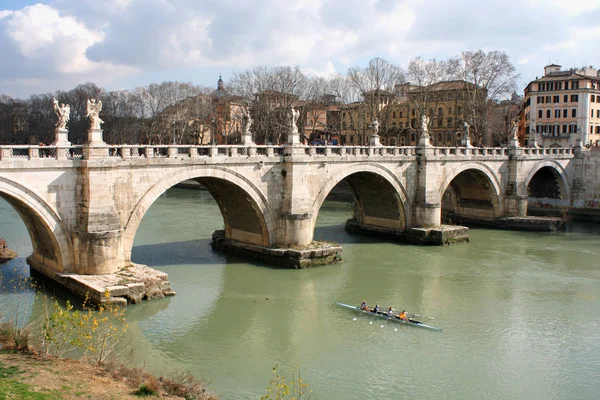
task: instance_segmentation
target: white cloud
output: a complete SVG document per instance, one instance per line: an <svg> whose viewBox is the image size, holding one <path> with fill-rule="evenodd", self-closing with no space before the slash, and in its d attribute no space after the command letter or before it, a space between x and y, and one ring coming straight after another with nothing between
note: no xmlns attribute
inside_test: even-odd
<svg viewBox="0 0 600 400"><path fill-rule="evenodd" d="M326 78L329 78L337 72L335 67L331 61L326 61L320 68L306 67L301 69L303 73L310 75Z"/></svg>
<svg viewBox="0 0 600 400"><path fill-rule="evenodd" d="M461 50L494 49L507 51L527 80L540 71L548 60L569 65L573 63L599 63L595 43L600 25L600 5L597 0L573 0L567 3L542 0L453 0L300 0L293 2L281 0L50 0L48 5L39 4L16 11L0 11L0 48L10 63L0 63L1 92L10 86L18 94L42 91L24 84L36 80L49 89L53 83L71 87L84 80L92 80L101 85L109 84L117 77L138 72L159 79L179 79L175 76L161 75L161 71L191 70L200 72L209 69L239 70L257 66L298 65L305 71L322 77L336 69L332 66L354 66L377 56L405 65L409 59L417 56L443 58L458 54Z"/></svg>
<svg viewBox="0 0 600 400"><path fill-rule="evenodd" d="M103 40L103 34L97 31L93 31L72 17L61 16L58 10L44 4L37 4L12 12L3 12L0 21L0 44L5 62L0 64L0 70L2 78L2 86L27 89L35 88L39 91L58 89L54 85L68 82L72 86L72 80L80 82L97 78L101 82L116 76L135 71L130 67L123 66L118 69L115 65L105 62L93 62L86 55L87 48Z"/></svg>

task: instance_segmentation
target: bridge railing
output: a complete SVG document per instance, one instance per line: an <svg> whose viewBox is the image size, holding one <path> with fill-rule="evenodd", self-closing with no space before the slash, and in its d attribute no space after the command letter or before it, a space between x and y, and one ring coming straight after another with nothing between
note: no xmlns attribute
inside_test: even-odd
<svg viewBox="0 0 600 400"><path fill-rule="evenodd" d="M574 148L524 148L524 154L529 155L570 155L574 154Z"/></svg>
<svg viewBox="0 0 600 400"><path fill-rule="evenodd" d="M509 148L493 147L434 147L434 155L445 156L508 156L509 152Z"/></svg>
<svg viewBox="0 0 600 400"><path fill-rule="evenodd" d="M113 146L108 146L108 156L119 158L166 158L187 157L191 158L202 157L224 157L228 158L237 157L260 156L268 157L277 156L282 156L284 153L284 146L254 145L224 145L210 146L188 145L115 145Z"/></svg>
<svg viewBox="0 0 600 400"><path fill-rule="evenodd" d="M0 160L5 159L23 159L27 160L38 159L81 159L83 156L83 146L75 146L65 147L49 146L27 145L15 145L11 146L0 146Z"/></svg>
<svg viewBox="0 0 600 400"><path fill-rule="evenodd" d="M369 146L302 146L304 149L305 155L312 156L382 156L416 156L416 147Z"/></svg>
<svg viewBox="0 0 600 400"><path fill-rule="evenodd" d="M106 157L126 159L131 158L176 158L187 157L191 158L204 157L230 158L255 156L270 157L283 157L286 146L278 145L217 145L213 146L201 145L111 145L105 147ZM313 146L301 145L305 155L309 156L348 157L371 156L413 157L417 155L418 147L366 146ZM84 146L76 145L68 147L46 146L15 145L11 146L0 146L0 159L66 159L75 160L84 158ZM475 156L480 157L507 157L512 149L497 147L433 147L433 155L447 157ZM571 155L575 153L575 148L522 148L523 155L532 156L550 156Z"/></svg>

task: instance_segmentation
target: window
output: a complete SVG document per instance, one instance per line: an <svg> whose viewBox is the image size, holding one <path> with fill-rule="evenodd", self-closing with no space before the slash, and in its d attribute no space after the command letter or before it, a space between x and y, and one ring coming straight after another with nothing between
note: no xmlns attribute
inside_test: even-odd
<svg viewBox="0 0 600 400"><path fill-rule="evenodd" d="M578 95L571 95L571 102L578 102Z"/></svg>
<svg viewBox="0 0 600 400"><path fill-rule="evenodd" d="M572 85L572 89L579 89L579 81L573 81L571 87Z"/></svg>
<svg viewBox="0 0 600 400"><path fill-rule="evenodd" d="M569 125L569 133L577 133L577 126L576 124L573 124Z"/></svg>
<svg viewBox="0 0 600 400"><path fill-rule="evenodd" d="M452 127L453 125L453 120L452 118L448 118L447 121L447 125L448 127Z"/></svg>
<svg viewBox="0 0 600 400"><path fill-rule="evenodd" d="M553 102L555 103L559 103L560 101L560 97L559 95L555 95L553 98Z"/></svg>
<svg viewBox="0 0 600 400"><path fill-rule="evenodd" d="M555 113L554 117L556 118L560 118L561 114L559 109L555 109Z"/></svg>
<svg viewBox="0 0 600 400"><path fill-rule="evenodd" d="M537 96L537 104L543 104L544 102L544 97L542 96Z"/></svg>
<svg viewBox="0 0 600 400"><path fill-rule="evenodd" d="M562 90L562 82L556 82L556 90Z"/></svg>
<svg viewBox="0 0 600 400"><path fill-rule="evenodd" d="M567 118L568 116L568 111L569 110L565 109L563 111L563 118Z"/></svg>
<svg viewBox="0 0 600 400"><path fill-rule="evenodd" d="M600 126L596 126L595 128L595 132L596 134L600 134Z"/></svg>
<svg viewBox="0 0 600 400"><path fill-rule="evenodd" d="M564 134L567 133L567 125L563 125L562 133Z"/></svg>
<svg viewBox="0 0 600 400"><path fill-rule="evenodd" d="M565 94L563 100L565 103L568 102L568 95Z"/></svg>
<svg viewBox="0 0 600 400"><path fill-rule="evenodd" d="M545 91L545 83L540 83L539 86L539 91Z"/></svg>
<svg viewBox="0 0 600 400"><path fill-rule="evenodd" d="M595 95L591 95L590 98L591 102L595 102Z"/></svg>
<svg viewBox="0 0 600 400"><path fill-rule="evenodd" d="M538 118L542 118L543 116L543 110L539 110L538 113Z"/></svg>
<svg viewBox="0 0 600 400"><path fill-rule="evenodd" d="M577 109L572 109L571 116L573 118L575 118L577 115Z"/></svg>
<svg viewBox="0 0 600 400"><path fill-rule="evenodd" d="M414 118L416 110L414 109L412 109L412 115Z"/></svg>
<svg viewBox="0 0 600 400"><path fill-rule="evenodd" d="M403 118L403 113L401 110L399 113L399 118Z"/></svg>
<svg viewBox="0 0 600 400"><path fill-rule="evenodd" d="M547 85L548 90L547 88L547 90L551 91L554 90L554 84L553 82L549 82Z"/></svg>
<svg viewBox="0 0 600 400"><path fill-rule="evenodd" d="M596 117L599 118L600 118L600 110L597 110L596 113Z"/></svg>
<svg viewBox="0 0 600 400"><path fill-rule="evenodd" d="M396 112L393 112L392 118L396 118Z"/></svg>
<svg viewBox="0 0 600 400"><path fill-rule="evenodd" d="M551 103L552 101L552 96L546 96L545 101L547 103Z"/></svg>
<svg viewBox="0 0 600 400"><path fill-rule="evenodd" d="M438 116L441 116L439 117L443 116L443 109L440 107L438 110Z"/></svg>
<svg viewBox="0 0 600 400"><path fill-rule="evenodd" d="M462 107L459 106L457 109L457 114L460 114L458 115L462 114Z"/></svg>
<svg viewBox="0 0 600 400"><path fill-rule="evenodd" d="M551 110L547 109L549 110L546 110L546 118L551 118Z"/></svg>

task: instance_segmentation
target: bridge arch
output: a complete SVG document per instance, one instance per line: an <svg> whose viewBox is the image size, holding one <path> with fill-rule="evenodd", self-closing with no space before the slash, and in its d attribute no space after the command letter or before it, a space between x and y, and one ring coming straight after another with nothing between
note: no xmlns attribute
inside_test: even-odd
<svg viewBox="0 0 600 400"><path fill-rule="evenodd" d="M73 257L73 245L60 218L53 208L36 194L20 184L0 176L0 197L4 198L19 214L25 225L32 241L33 254L30 260L35 263L35 268L50 275L57 272L77 272Z"/></svg>
<svg viewBox="0 0 600 400"><path fill-rule="evenodd" d="M499 180L495 172L485 164L480 162L469 162L460 165L456 170L448 173L439 190L439 194L442 201L442 210L443 218L447 218L451 214L462 217L470 217L478 219L494 219L503 215L501 196L502 196L501 185Z"/></svg>
<svg viewBox="0 0 600 400"><path fill-rule="evenodd" d="M405 188L393 172L378 164L370 163L361 163L346 168L329 178L319 192L313 203L312 209L316 211L313 220L313 230L320 209L327 196L335 186L345 179L355 196L355 216L360 224L396 229L404 229L411 225L410 214L405 211L408 197Z"/></svg>
<svg viewBox="0 0 600 400"><path fill-rule="evenodd" d="M134 239L138 228L144 215L157 198L168 189L186 180L195 179L202 183L214 197L221 211L224 221L226 237L232 239L244 242L268 247L273 243L275 233L276 221L267 200L260 190L245 177L239 173L216 166L201 166L188 168L166 176L161 176L160 180L144 193L133 209L125 226L124 233L124 241L125 261L130 261Z"/></svg>
<svg viewBox="0 0 600 400"><path fill-rule="evenodd" d="M546 202L550 201L555 206L570 206L570 196L571 190L569 184L569 178L567 173L562 164L554 160L542 160L533 168L524 182L525 191L530 199L539 199L544 198Z"/></svg>

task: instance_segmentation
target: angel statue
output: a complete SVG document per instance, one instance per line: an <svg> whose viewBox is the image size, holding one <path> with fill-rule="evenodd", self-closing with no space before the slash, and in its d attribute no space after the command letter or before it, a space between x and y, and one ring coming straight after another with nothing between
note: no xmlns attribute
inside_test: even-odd
<svg viewBox="0 0 600 400"><path fill-rule="evenodd" d="M67 103L66 105L62 103L60 105L57 99L53 96L53 105L54 111L58 118L58 120L55 125L56 129L61 130L66 130L66 125L70 118L70 107Z"/></svg>
<svg viewBox="0 0 600 400"><path fill-rule="evenodd" d="M242 111L242 126L243 126L242 130L244 134L250 134L250 128L253 122L250 113L247 109L248 108L244 108Z"/></svg>
<svg viewBox="0 0 600 400"><path fill-rule="evenodd" d="M464 127L465 137L468 137L469 136L469 132L470 126L468 122L466 121L464 121L463 125Z"/></svg>
<svg viewBox="0 0 600 400"><path fill-rule="evenodd" d="M511 139L518 139L518 124L516 121L512 121Z"/></svg>
<svg viewBox="0 0 600 400"><path fill-rule="evenodd" d="M421 118L421 127L423 134L428 134L428 126L430 121L430 117L428 115L424 114L423 114Z"/></svg>
<svg viewBox="0 0 600 400"><path fill-rule="evenodd" d="M102 104L101 100L96 101L95 99L87 99L87 105L86 110L87 114L86 116L90 118L91 125L91 129L95 129L97 130L101 129L100 126L104 121L99 118L99 114L102 109Z"/></svg>
<svg viewBox="0 0 600 400"><path fill-rule="evenodd" d="M371 123L371 127L374 133L374 134L378 134L379 130L379 123L377 118L374 118L372 122Z"/></svg>
<svg viewBox="0 0 600 400"><path fill-rule="evenodd" d="M300 112L294 108L291 108L291 125L292 133L296 134L298 133L298 129L297 122L299 118Z"/></svg>

